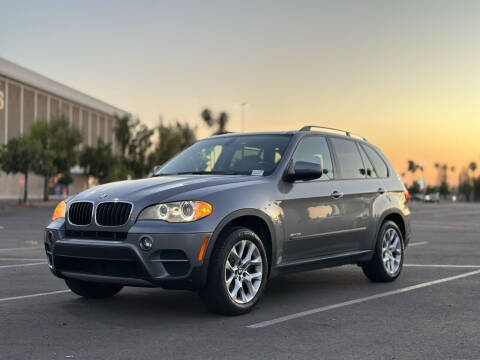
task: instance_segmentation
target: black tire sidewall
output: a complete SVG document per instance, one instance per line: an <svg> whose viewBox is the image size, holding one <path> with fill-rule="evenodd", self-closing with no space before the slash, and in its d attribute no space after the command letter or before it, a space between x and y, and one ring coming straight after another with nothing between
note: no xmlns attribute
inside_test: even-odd
<svg viewBox="0 0 480 360"><path fill-rule="evenodd" d="M209 279L209 291L217 291L221 288L220 297L226 311L219 309L221 312L231 314L241 314L247 312L259 301L262 296L266 286L268 275L268 263L264 245L256 233L249 229L241 227L237 227L232 229L230 233L223 239L223 243L215 250L219 251L213 255L217 257L209 275L213 277ZM246 240L250 241L256 245L261 255L263 264L262 269L262 282L258 291L254 298L247 303L243 304L236 303L230 296L225 281L225 268L227 259L231 250L236 244L242 240Z"/></svg>

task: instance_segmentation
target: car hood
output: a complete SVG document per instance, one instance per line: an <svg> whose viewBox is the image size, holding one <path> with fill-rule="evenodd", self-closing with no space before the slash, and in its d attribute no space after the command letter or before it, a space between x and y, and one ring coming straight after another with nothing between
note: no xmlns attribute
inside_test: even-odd
<svg viewBox="0 0 480 360"><path fill-rule="evenodd" d="M153 202L162 201L176 195L194 190L230 184L253 181L258 181L262 177L254 176L232 175L222 175L218 176L208 175L183 175L181 176L163 176L144 179L116 182L98 186L83 192L73 198L74 201L88 200L96 202L117 200L134 202L144 200L149 200Z"/></svg>

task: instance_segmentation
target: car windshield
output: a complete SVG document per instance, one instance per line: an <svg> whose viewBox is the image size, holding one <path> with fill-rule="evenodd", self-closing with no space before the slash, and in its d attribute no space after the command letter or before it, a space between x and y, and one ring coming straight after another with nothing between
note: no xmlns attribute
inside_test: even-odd
<svg viewBox="0 0 480 360"><path fill-rule="evenodd" d="M164 165L155 170L154 176L190 174L193 175L215 175L219 174L224 175L268 175L272 173L281 159L292 135L244 135L220 137L215 137L200 141L186 149Z"/></svg>

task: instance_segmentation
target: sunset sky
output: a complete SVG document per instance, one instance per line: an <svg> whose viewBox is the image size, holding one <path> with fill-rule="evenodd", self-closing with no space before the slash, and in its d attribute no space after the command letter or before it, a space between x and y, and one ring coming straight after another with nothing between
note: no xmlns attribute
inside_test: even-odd
<svg viewBox="0 0 480 360"><path fill-rule="evenodd" d="M0 56L129 111L151 126L157 123L160 113L166 121L186 121L197 126L200 138L211 133L202 123L199 114L204 107L230 113L229 131L240 131L240 103L248 102L246 113L246 131L297 129L306 124L316 124L349 129L364 136L383 149L400 173L406 170L407 158L426 163L428 183L436 183L435 162L446 163L459 169L472 161L480 161L480 1L270 1L110 1L94 2L10 1L1 4ZM449 176L452 183L457 182L458 170Z"/></svg>

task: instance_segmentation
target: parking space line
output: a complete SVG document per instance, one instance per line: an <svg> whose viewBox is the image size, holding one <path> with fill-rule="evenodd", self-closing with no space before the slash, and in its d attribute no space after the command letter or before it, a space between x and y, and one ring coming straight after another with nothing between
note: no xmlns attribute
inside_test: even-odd
<svg viewBox="0 0 480 360"><path fill-rule="evenodd" d="M319 313L356 304L390 296L415 290L439 284L475 275L480 274L480 270L476 270L470 272L444 278L398 289L377 294L331 305L317 308L284 316L278 318L249 325L246 327L251 329L267 327L273 325Z"/></svg>
<svg viewBox="0 0 480 360"><path fill-rule="evenodd" d="M9 301L18 300L36 297L52 295L67 293L72 292L69 290L58 290L60 291L56 291L41 293L27 295L12 297L4 298L0 298L0 302L5 302Z"/></svg>
<svg viewBox="0 0 480 360"><path fill-rule="evenodd" d="M408 247L415 246L419 246L428 244L428 242L427 241L423 241L421 242L413 242L408 244Z"/></svg>
<svg viewBox="0 0 480 360"><path fill-rule="evenodd" d="M32 263L24 264L18 264L6 265L2 265L1 264L0 269L12 268L21 267L34 266L47 264L47 262L45 261L43 262Z"/></svg>
<svg viewBox="0 0 480 360"><path fill-rule="evenodd" d="M37 247L27 247L11 248L4 248L0 249L0 252L9 251L23 250L34 249L41 249L44 247L40 246L35 246Z"/></svg>
<svg viewBox="0 0 480 360"><path fill-rule="evenodd" d="M422 267L441 268L480 268L480 265L464 265L446 264L405 264L402 266L409 267Z"/></svg>
<svg viewBox="0 0 480 360"><path fill-rule="evenodd" d="M414 225L418 227L423 227L424 229L428 229L433 231L436 230L461 230L465 232L470 232L479 231L478 227L471 227L467 228L466 226L460 225L452 225L444 224L434 225L420 224Z"/></svg>

